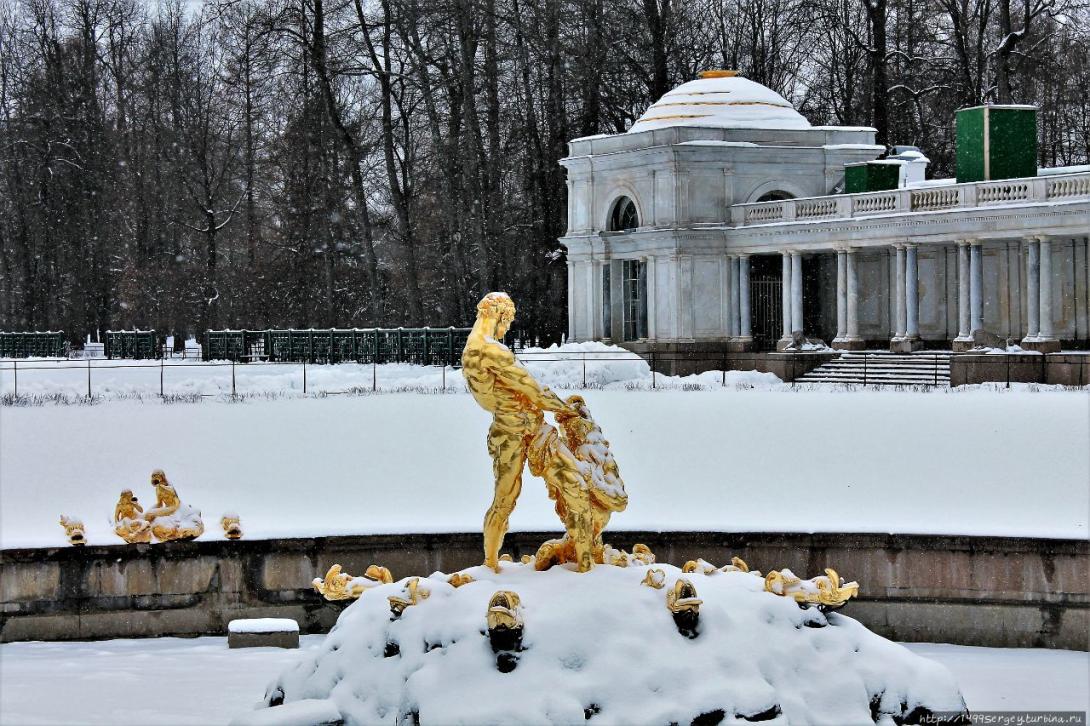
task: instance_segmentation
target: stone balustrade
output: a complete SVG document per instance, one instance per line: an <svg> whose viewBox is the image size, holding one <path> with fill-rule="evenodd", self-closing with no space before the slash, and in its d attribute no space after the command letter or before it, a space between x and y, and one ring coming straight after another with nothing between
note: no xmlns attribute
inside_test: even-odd
<svg viewBox="0 0 1090 726"><path fill-rule="evenodd" d="M1084 197L1090 198L1090 171L1071 174L894 190L856 194L846 194L735 205L731 209L731 224L736 227L741 227L816 219L843 219L885 214L955 210L1009 204L1069 201Z"/></svg>

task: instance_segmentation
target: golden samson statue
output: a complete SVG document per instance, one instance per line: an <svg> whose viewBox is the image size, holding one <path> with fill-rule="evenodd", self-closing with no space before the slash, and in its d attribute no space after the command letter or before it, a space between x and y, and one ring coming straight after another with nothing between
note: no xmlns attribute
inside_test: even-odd
<svg viewBox="0 0 1090 726"><path fill-rule="evenodd" d="M500 551L510 517L521 491L523 469L529 462L531 473L544 479L567 533L563 538L544 543L535 556L536 569L573 561L581 573L590 570L594 562L602 563L604 548L601 533L613 512L624 510L628 498L608 444L581 397L572 396L565 400L537 382L501 341L515 317L515 305L506 293L494 292L485 296L477 305L477 318L462 355L463 372L469 389L479 405L494 416L487 438L488 451L493 460L495 486L494 499L484 518L484 565L498 571ZM553 412L561 431L545 422L544 413Z"/></svg>

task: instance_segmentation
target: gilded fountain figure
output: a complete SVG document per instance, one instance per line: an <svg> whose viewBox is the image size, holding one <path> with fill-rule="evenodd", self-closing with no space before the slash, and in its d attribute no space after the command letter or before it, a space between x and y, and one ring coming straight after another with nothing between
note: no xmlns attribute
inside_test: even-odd
<svg viewBox="0 0 1090 726"><path fill-rule="evenodd" d="M532 475L543 477L567 533L563 538L543 543L534 561L538 569L573 561L581 573L590 570L594 562L602 562L604 547L600 536L612 512L624 510L628 499L608 445L581 396L571 396L566 401L538 382L502 342L516 314L515 304L505 292L491 292L477 304L477 317L462 354L463 375L476 402L494 416L487 438L487 448L493 461L494 497L484 519L484 564L498 572L499 555L512 511L521 492L523 470L528 462ZM552 412L561 431L545 422L544 413Z"/></svg>

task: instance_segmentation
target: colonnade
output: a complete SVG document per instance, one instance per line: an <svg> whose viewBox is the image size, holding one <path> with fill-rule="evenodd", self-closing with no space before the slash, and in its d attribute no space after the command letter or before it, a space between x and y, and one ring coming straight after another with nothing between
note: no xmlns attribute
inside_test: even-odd
<svg viewBox="0 0 1090 726"><path fill-rule="evenodd" d="M1024 348L1048 351L1060 349L1053 328L1052 297L1052 263L1051 244L1046 236L1025 238L1026 264L1027 333L1021 342ZM920 301L918 245L910 242L894 243L894 277L890 292L893 297L890 349L897 352L909 352L922 346L920 331ZM974 333L984 330L983 240L962 240L957 242L957 307L958 333L953 343L955 351L974 347ZM850 350L862 349L866 344L859 332L859 288L857 247L837 247L837 332L832 344L834 348ZM782 282L783 336L778 347L782 349L803 333L802 256L797 250L782 251Z"/></svg>

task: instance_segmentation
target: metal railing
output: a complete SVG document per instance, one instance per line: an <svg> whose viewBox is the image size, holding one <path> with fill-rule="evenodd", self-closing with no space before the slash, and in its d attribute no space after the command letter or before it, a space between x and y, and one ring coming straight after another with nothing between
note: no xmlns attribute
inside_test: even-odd
<svg viewBox="0 0 1090 726"><path fill-rule="evenodd" d="M266 396L293 393L334 395L408 391L445 392L461 388L459 366L445 363L429 366L431 376L406 377L403 368L388 369L374 361L357 365L355 376L326 376L327 371L336 371L340 366L284 361L240 362L236 361L148 360L125 362L104 359L19 361L0 359L0 391L4 403L18 403L21 396L51 398L75 395L91 400L108 391L116 397L204 398L224 396ZM728 386L731 372L766 372L770 366L793 388L829 385L806 380L804 376L823 362L838 358L831 350L778 357L772 367L767 353L740 354L717 351L629 354L612 351L516 351L516 357L526 365L568 363L579 369L567 372L564 389L598 389L610 386L637 389L703 390L710 385ZM875 371L880 362L888 365L890 353L841 353L839 359L858 359L862 364L862 381L842 381L844 386L899 386L910 389L945 385L948 367L959 354L915 353L911 355L929 368L930 381L893 381ZM618 363L640 365L629 379L614 374L599 375L604 367ZM1090 384L1090 353L1078 361L1062 364L1079 367L1078 385ZM36 386L32 378L43 372L52 372L50 387ZM998 376L991 382L1011 385L1011 355L1007 355L1005 380ZM262 384L247 383L244 377L254 373L263 378ZM269 370L275 375L288 374L269 388ZM56 382L61 371L73 376L64 385ZM122 371L122 380L110 380L110 371ZM195 381L192 372L208 373ZM736 386L744 388L752 385L742 380ZM703 373L693 378L686 377L699 370Z"/></svg>
<svg viewBox="0 0 1090 726"><path fill-rule="evenodd" d="M955 184L934 187L912 188L854 194L844 194L733 205L731 209L731 223L735 226L748 226L820 219L853 218L887 213L940 211L998 205L1066 200L1082 197L1090 198L1090 171L1069 174Z"/></svg>
<svg viewBox="0 0 1090 726"><path fill-rule="evenodd" d="M455 366L442 361L429 367L440 376L438 382L421 376L419 386L401 370L386 370L374 359L363 365L351 385L328 385L314 380L327 371L336 371L339 367L324 363L313 364L307 361L198 361L160 358L156 361L144 360L126 362L104 359L66 360L0 361L0 393L18 399L20 394L50 396L63 389L90 400L105 392L130 389L114 395L121 397L180 397L205 398L223 396L265 395L298 391L304 394L338 395L373 392L422 390L444 392L452 389L451 374L460 377L460 353ZM756 370L764 357L760 354L743 355L719 352L627 354L614 351L516 351L516 357L525 364L571 364L580 367L575 377L569 374L570 388L593 389L619 382L630 387L657 389L669 380L672 388L704 388L707 381L680 381L662 372L680 365L718 373L718 384L727 386L729 370ZM630 379L602 382L597 370L617 363L647 366ZM252 374L269 375L286 374L281 386L248 390L243 377ZM43 372L50 373L52 382L44 392L29 379ZM193 391L194 373L211 373L203 377L203 391ZM70 376L64 384L57 383L58 376ZM117 380L118 371L125 380Z"/></svg>

